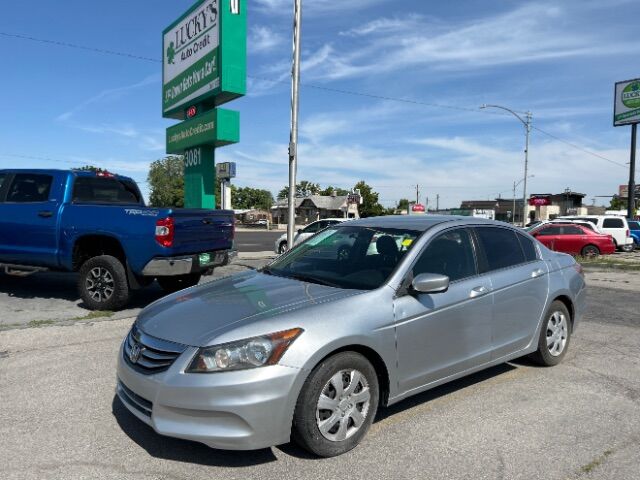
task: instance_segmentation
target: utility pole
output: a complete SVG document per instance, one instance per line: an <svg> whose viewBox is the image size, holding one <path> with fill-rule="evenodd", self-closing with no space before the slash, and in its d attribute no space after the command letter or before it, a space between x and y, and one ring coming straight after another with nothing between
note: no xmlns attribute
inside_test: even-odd
<svg viewBox="0 0 640 480"><path fill-rule="evenodd" d="M416 184L416 204L420 203L419 200L419 184Z"/></svg>
<svg viewBox="0 0 640 480"><path fill-rule="evenodd" d="M289 148L289 184L288 207L287 244L289 248L293 248L295 231L295 204L297 159L299 96L300 58L301 28L301 0L294 0L293 48L292 83L291 110L291 126Z"/></svg>
<svg viewBox="0 0 640 480"><path fill-rule="evenodd" d="M513 199L512 218L512 224L515 224L516 202L515 197L515 192L517 184L514 180L513 187Z"/></svg>
<svg viewBox="0 0 640 480"><path fill-rule="evenodd" d="M438 193L436 196L436 210L439 211L439 199L440 195Z"/></svg>
<svg viewBox="0 0 640 480"><path fill-rule="evenodd" d="M635 201L635 170L636 148L637 123L632 124L631 139L630 169L628 186L627 219L634 219Z"/></svg>

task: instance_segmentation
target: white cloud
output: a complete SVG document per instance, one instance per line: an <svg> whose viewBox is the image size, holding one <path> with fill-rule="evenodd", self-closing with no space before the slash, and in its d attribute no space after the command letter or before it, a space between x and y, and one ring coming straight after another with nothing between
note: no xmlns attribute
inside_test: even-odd
<svg viewBox="0 0 640 480"><path fill-rule="evenodd" d="M69 110L59 115L56 119L59 121L67 121L78 112L95 103L113 101L121 98L127 95L132 91L137 89L158 83L161 81L161 74L157 73L146 77L142 80L133 84L123 86L104 90L86 100L82 101Z"/></svg>
<svg viewBox="0 0 640 480"><path fill-rule="evenodd" d="M256 25L251 28L247 43L248 49L250 53L260 54L270 52L277 48L285 42L285 37L281 34L268 27Z"/></svg>
<svg viewBox="0 0 640 480"><path fill-rule="evenodd" d="M348 0L343 2L335 0L315 0L303 1L302 10L303 16L310 15L324 15L337 12L342 12L346 10L360 10L387 1L385 0ZM255 0L259 11L270 15L289 16L293 15L293 0Z"/></svg>

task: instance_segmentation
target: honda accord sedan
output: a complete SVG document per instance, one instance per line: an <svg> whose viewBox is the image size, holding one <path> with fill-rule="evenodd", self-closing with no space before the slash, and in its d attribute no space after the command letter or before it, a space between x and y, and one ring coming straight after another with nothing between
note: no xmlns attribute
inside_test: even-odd
<svg viewBox="0 0 640 480"><path fill-rule="evenodd" d="M159 300L142 311L121 346L118 358L116 394L128 409L159 434L196 441L221 449L257 449L294 441L316 455L327 457L346 453L362 440L379 410L418 393L485 368L527 355L545 367L558 364L566 354L572 334L582 317L585 301L585 284L582 271L571 256L549 250L526 233L503 223L466 217L441 216L392 216L351 221L328 227L259 271L245 272L184 290Z"/></svg>

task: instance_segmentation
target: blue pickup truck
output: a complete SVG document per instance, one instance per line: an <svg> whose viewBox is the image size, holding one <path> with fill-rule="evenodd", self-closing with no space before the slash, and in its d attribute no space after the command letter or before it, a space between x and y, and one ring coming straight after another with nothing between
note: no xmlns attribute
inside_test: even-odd
<svg viewBox="0 0 640 480"><path fill-rule="evenodd" d="M97 172L68 170L16 170L0 170L0 269L7 274L23 276L47 270L79 272L78 289L85 306L94 310L117 310L127 303L132 291L148 285L156 279L164 291L171 292L197 284L202 274L210 273L214 267L226 264L233 254L234 220L233 212L222 210L159 208L146 207L139 190L133 179L101 171Z"/></svg>

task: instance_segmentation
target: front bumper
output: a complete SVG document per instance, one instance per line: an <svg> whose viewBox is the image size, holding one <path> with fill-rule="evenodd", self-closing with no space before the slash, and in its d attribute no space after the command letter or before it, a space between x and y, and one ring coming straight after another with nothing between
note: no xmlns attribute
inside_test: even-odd
<svg viewBox="0 0 640 480"><path fill-rule="evenodd" d="M206 374L183 374L197 349L193 347L187 348L167 371L147 376L134 370L123 360L122 344L118 357L116 394L128 410L160 434L203 443L213 448L237 450L248 450L264 448L289 442L294 407L304 378L299 369L277 365L241 371Z"/></svg>
<svg viewBox="0 0 640 480"><path fill-rule="evenodd" d="M196 254L183 256L169 257L158 257L154 258L147 263L143 269L142 275L151 277L162 276L171 276L184 275L192 273L200 273L206 270L214 267L227 265L233 257L237 255L237 250L220 250L222 251L206 252L210 257L211 261L207 263L201 263L200 259L202 254Z"/></svg>

